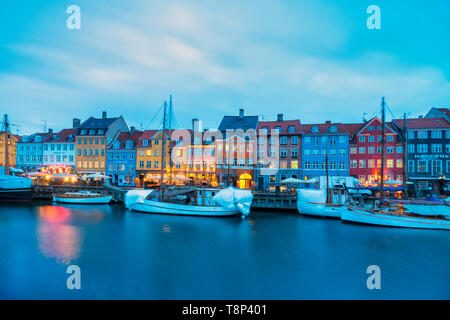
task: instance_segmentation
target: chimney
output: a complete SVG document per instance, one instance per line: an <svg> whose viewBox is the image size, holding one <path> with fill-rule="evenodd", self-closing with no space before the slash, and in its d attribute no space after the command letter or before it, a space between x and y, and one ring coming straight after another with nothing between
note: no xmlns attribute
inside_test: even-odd
<svg viewBox="0 0 450 320"><path fill-rule="evenodd" d="M132 136L135 132L135 128L136 127L132 126L130 128L130 135Z"/></svg>
<svg viewBox="0 0 450 320"><path fill-rule="evenodd" d="M324 123L327 124L331 124L331 122L332 121L328 120Z"/></svg>
<svg viewBox="0 0 450 320"><path fill-rule="evenodd" d="M49 128L48 131L49 134L52 134L53 133L53 129Z"/></svg>
<svg viewBox="0 0 450 320"><path fill-rule="evenodd" d="M106 119L107 117L107 113L108 112L104 111L102 113L102 119Z"/></svg>
<svg viewBox="0 0 450 320"><path fill-rule="evenodd" d="M80 125L80 121L81 123L80 119L76 118L73 118L73 129L77 129Z"/></svg>
<svg viewBox="0 0 450 320"><path fill-rule="evenodd" d="M196 118L195 118L193 119L192 120L192 128L193 132L202 132L203 128L202 130L202 121Z"/></svg>
<svg viewBox="0 0 450 320"><path fill-rule="evenodd" d="M419 119L423 119L423 115L419 115L418 119L419 117Z"/></svg>
<svg viewBox="0 0 450 320"><path fill-rule="evenodd" d="M283 114L281 113L282 114L277 114L277 121L279 122L283 121Z"/></svg>
<svg viewBox="0 0 450 320"><path fill-rule="evenodd" d="M239 110L239 118L242 119L243 119L244 115L244 109L242 108L240 109Z"/></svg>

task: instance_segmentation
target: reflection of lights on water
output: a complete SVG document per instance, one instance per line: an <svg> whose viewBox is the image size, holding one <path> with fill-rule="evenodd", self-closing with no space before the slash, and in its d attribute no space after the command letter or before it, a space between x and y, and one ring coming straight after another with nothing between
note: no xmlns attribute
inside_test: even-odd
<svg viewBox="0 0 450 320"><path fill-rule="evenodd" d="M172 232L171 231L171 229L169 225L166 224L162 226L164 227L162 228L163 232L168 233Z"/></svg>
<svg viewBox="0 0 450 320"><path fill-rule="evenodd" d="M38 226L37 233L39 246L39 250L47 257L55 258L59 262L68 264L80 255L82 239L79 227L68 224L71 218L71 214L70 210L61 206L43 206L38 208L38 213L40 222Z"/></svg>

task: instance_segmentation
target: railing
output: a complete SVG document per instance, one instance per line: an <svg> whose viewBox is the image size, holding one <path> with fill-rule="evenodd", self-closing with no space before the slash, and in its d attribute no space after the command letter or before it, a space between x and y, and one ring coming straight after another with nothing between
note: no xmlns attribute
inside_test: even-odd
<svg viewBox="0 0 450 320"><path fill-rule="evenodd" d="M270 209L274 208L278 209L295 210L297 209L297 198L296 194L289 193L285 193L279 192L281 193L267 192L254 192L254 197L252 203L252 208L261 209Z"/></svg>

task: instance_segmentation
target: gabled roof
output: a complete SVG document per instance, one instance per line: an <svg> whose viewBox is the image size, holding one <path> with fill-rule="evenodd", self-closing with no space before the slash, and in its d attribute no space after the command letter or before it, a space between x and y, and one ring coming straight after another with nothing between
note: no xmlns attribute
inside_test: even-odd
<svg viewBox="0 0 450 320"><path fill-rule="evenodd" d="M226 130L234 130L241 129L244 131L251 129L257 130L258 122L258 116L224 116L220 124L218 129L223 132L226 132Z"/></svg>
<svg viewBox="0 0 450 320"><path fill-rule="evenodd" d="M79 129L105 129L109 127L112 123L118 119L119 119L119 117L109 118L95 118L91 116L91 117L86 120L80 125Z"/></svg>
<svg viewBox="0 0 450 320"><path fill-rule="evenodd" d="M126 143L127 141L131 141L133 142L133 146L136 146L139 139L143 133L143 131L135 130L132 135L131 132L120 132L116 138L113 143L111 143L108 147L108 149L120 150L121 149L126 149ZM114 148L114 144L117 140L118 141L122 144L120 144L120 148L116 149Z"/></svg>
<svg viewBox="0 0 450 320"><path fill-rule="evenodd" d="M143 145L143 141L145 140L149 140L149 145L144 148L151 147L151 139L155 136L160 132L162 132L162 129L158 129L160 130L144 130L138 139L137 146L139 148L145 147ZM165 131L166 137L170 138L174 130L167 130Z"/></svg>
<svg viewBox="0 0 450 320"><path fill-rule="evenodd" d="M336 123L326 122L328 123L316 124L303 124L301 125L303 134L343 134L348 133L342 123ZM336 126L337 129L338 130L334 132L330 132L329 129L332 126ZM318 128L318 132L311 132L312 127L316 127Z"/></svg>
<svg viewBox="0 0 450 320"><path fill-rule="evenodd" d="M54 143L59 142L59 143L66 142L70 142L75 141L75 137L76 129L64 129L62 130L56 134L54 134L52 135L57 137L50 142Z"/></svg>
<svg viewBox="0 0 450 320"><path fill-rule="evenodd" d="M282 121L259 121L257 126L258 130L258 131L265 127L269 130L269 132L277 127L280 127L282 131L281 130L282 134L290 133L292 132L288 132L288 128L292 126L296 127L295 128L295 133L297 134L301 132L301 125L300 120L284 120Z"/></svg>
<svg viewBox="0 0 450 320"><path fill-rule="evenodd" d="M364 123L363 122L363 126L354 134L358 135L371 124L376 120L382 123L382 120L378 117L376 116ZM393 133L397 134L398 133L394 128L394 126L390 123L389 122L385 122L385 128L389 130ZM388 133L385 130L386 134Z"/></svg>
<svg viewBox="0 0 450 320"><path fill-rule="evenodd" d="M443 113L448 117L450 117L450 109L448 108L438 108L436 109Z"/></svg>
<svg viewBox="0 0 450 320"><path fill-rule="evenodd" d="M357 132L361 130L365 123L352 123L350 124L343 124L344 128L348 131L350 137L353 137Z"/></svg>
<svg viewBox="0 0 450 320"><path fill-rule="evenodd" d="M450 127L450 123L444 118L415 118L411 119L406 119L406 127L409 129L423 129L444 128L448 128ZM402 119L395 119L394 121L396 125L400 128L403 128L404 124Z"/></svg>

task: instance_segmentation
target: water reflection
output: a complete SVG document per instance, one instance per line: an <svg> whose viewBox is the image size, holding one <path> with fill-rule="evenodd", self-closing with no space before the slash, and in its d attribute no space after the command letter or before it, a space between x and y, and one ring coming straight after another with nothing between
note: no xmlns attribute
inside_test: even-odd
<svg viewBox="0 0 450 320"><path fill-rule="evenodd" d="M102 206L102 208L88 208L75 205L64 206L56 205L46 205L38 207L37 213L38 217L37 231L38 245L40 252L47 257L56 259L57 263L69 264L78 258L82 250L83 238L83 230L79 225L99 224L111 209L107 206Z"/></svg>

